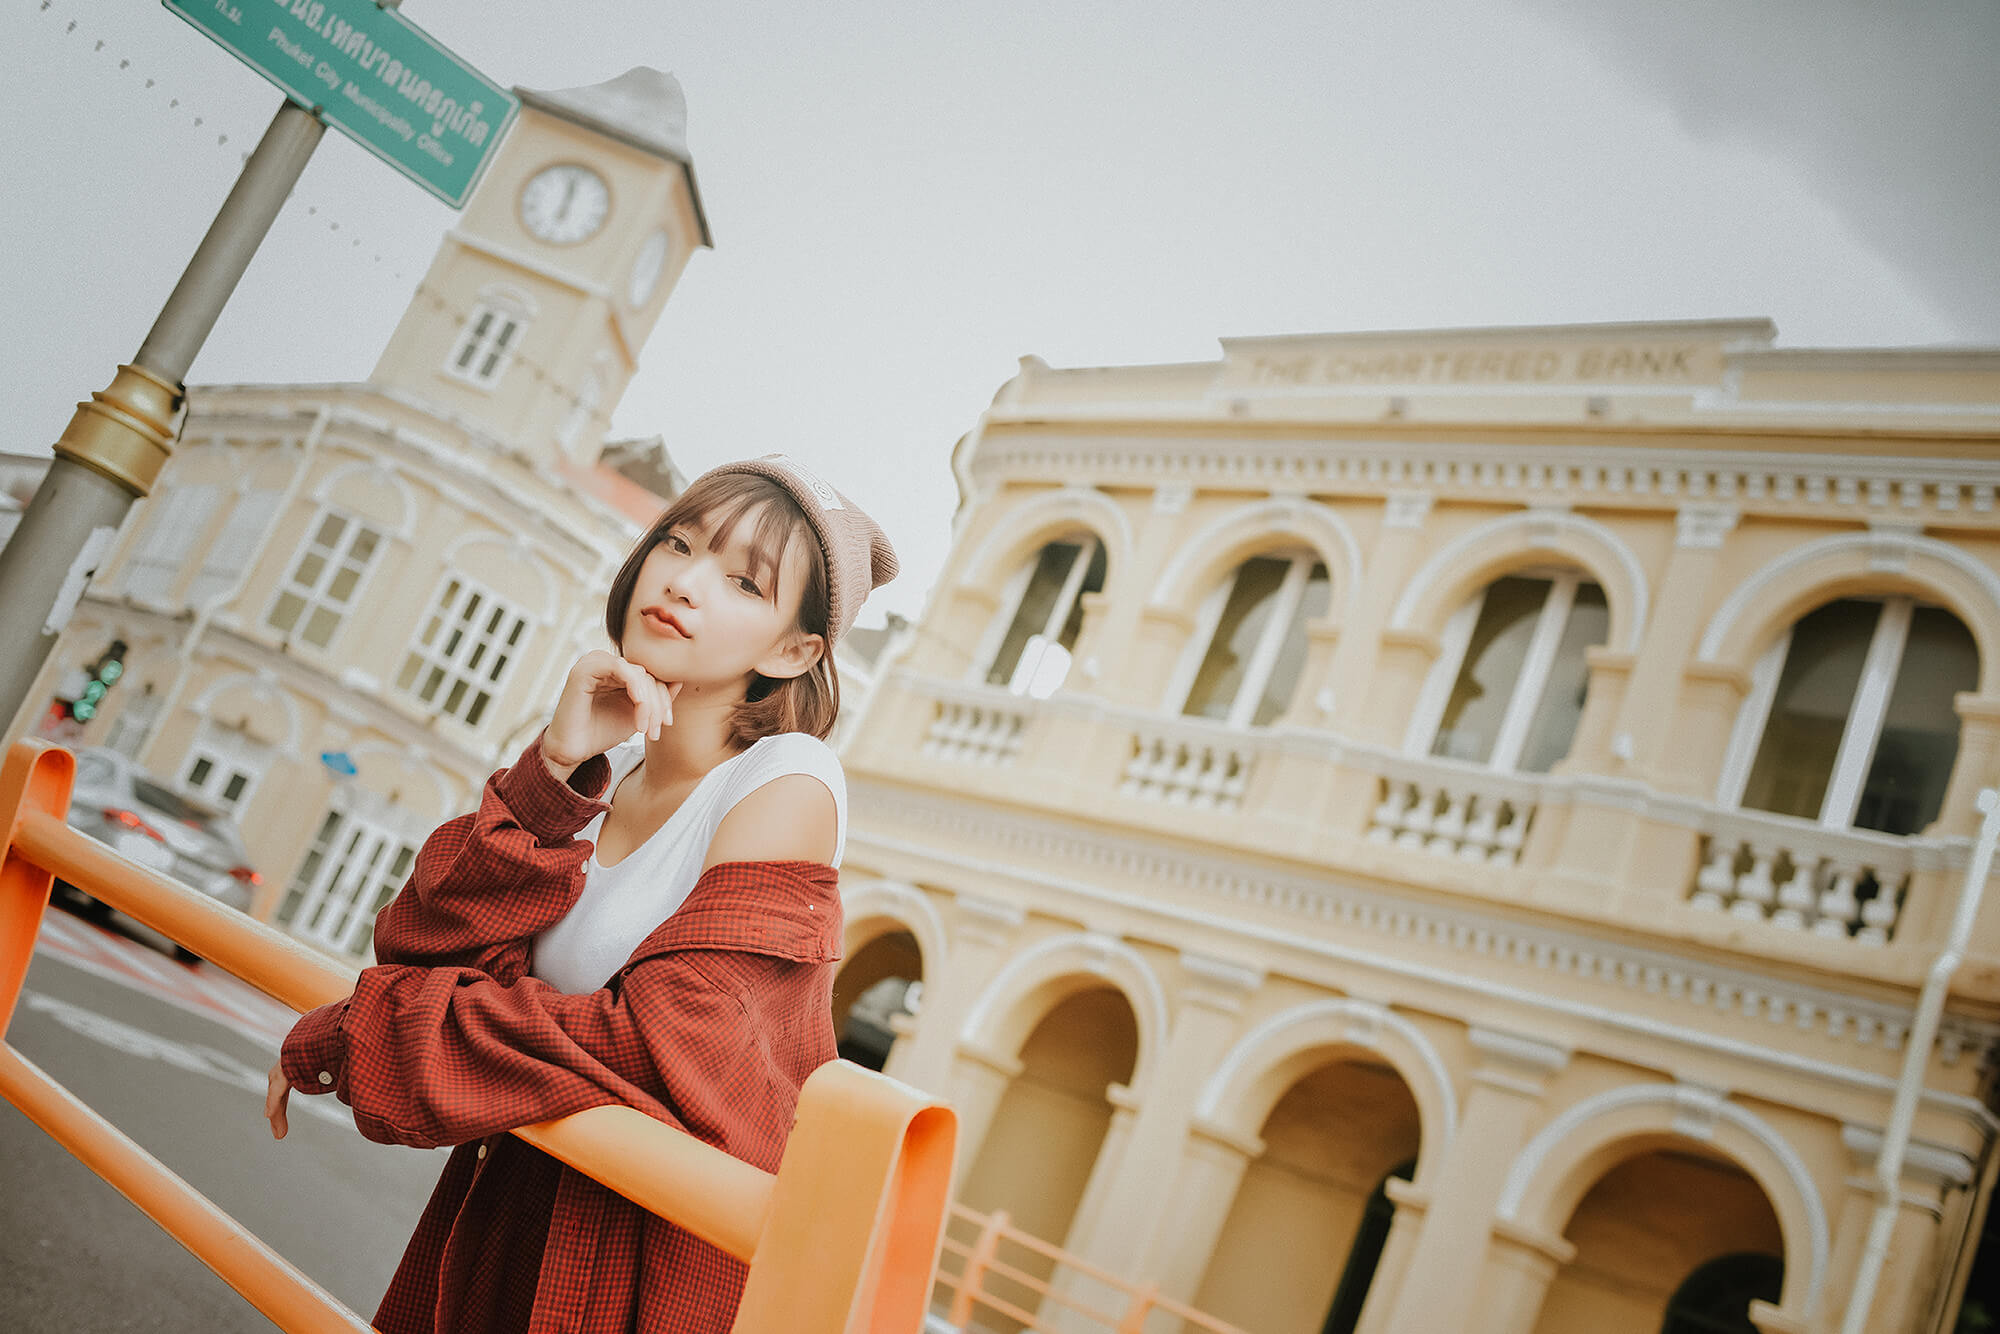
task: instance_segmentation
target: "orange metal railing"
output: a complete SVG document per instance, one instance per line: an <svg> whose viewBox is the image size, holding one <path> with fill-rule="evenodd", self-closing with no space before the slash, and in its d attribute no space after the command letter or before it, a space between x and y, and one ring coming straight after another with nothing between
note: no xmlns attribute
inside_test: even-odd
<svg viewBox="0 0 2000 1334"><path fill-rule="evenodd" d="M1117 1334L1145 1334L1149 1318L1158 1315L1180 1322L1177 1328L1187 1334L1245 1334L1241 1329L1159 1294L1156 1283L1137 1284L1098 1268L1014 1226L1005 1210L984 1215L954 1203L948 1219L968 1240L946 1233L935 1279L938 1300L950 1294L945 1319L961 1331L978 1327L977 1311L983 1308L1029 1331L1076 1330L1079 1318ZM1092 1281L1081 1286L1100 1301L1106 1293L1123 1304L1117 1311L1107 1311L1051 1280L1057 1271L1067 1271ZM956 1270L945 1267L944 1257L956 1258ZM1003 1244L1014 1254L1003 1259Z"/></svg>
<svg viewBox="0 0 2000 1334"><path fill-rule="evenodd" d="M777 1174L766 1173L630 1108L606 1106L517 1130L520 1138L749 1263L735 1334L909 1334L920 1326L943 1233L957 1121L951 1108L895 1081L841 1061L816 1070L802 1090L794 1128ZM12 1018L54 877L60 877L300 1011L343 998L354 975L275 930L132 862L65 824L75 756L44 741L17 741L0 767L0 1035ZM361 1320L12 1047L0 1042L0 1093L156 1221L282 1329L302 1332L367 1330Z"/></svg>

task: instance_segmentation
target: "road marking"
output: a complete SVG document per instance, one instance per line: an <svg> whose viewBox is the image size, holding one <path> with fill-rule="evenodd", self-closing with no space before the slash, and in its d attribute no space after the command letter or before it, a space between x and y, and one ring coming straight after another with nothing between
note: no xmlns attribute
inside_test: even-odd
<svg viewBox="0 0 2000 1334"><path fill-rule="evenodd" d="M267 1073L252 1068L227 1053L205 1045L170 1039L30 988L21 992L22 1002L30 1012L43 1014L67 1029L127 1055L160 1062L256 1095L260 1101L268 1093ZM306 1097L291 1099L290 1108L354 1129L351 1117L344 1106L330 1098Z"/></svg>
<svg viewBox="0 0 2000 1334"><path fill-rule="evenodd" d="M276 1052L296 1018L292 1010L210 964L191 967L172 962L145 945L50 909L45 913L36 945L36 953L138 992L183 1011L214 1022Z"/></svg>

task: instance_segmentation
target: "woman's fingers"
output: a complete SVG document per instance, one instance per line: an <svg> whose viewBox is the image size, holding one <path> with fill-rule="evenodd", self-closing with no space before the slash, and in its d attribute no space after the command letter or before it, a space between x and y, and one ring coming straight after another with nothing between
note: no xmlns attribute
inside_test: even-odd
<svg viewBox="0 0 2000 1334"><path fill-rule="evenodd" d="M290 1091L289 1082L285 1077L281 1062L272 1068L267 1077L267 1096L265 1106L265 1114L270 1124L274 1139L283 1139L288 1131L287 1106Z"/></svg>

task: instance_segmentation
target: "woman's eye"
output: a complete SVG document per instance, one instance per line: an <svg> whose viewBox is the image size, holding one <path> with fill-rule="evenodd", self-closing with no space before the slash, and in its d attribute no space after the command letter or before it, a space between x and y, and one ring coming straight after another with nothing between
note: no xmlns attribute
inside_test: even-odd
<svg viewBox="0 0 2000 1334"><path fill-rule="evenodd" d="M738 576L737 581L745 592L753 596L761 596L761 590L754 580L747 576Z"/></svg>
<svg viewBox="0 0 2000 1334"><path fill-rule="evenodd" d="M685 540L676 534L670 534L666 540L669 548L677 554L686 554L689 549Z"/></svg>

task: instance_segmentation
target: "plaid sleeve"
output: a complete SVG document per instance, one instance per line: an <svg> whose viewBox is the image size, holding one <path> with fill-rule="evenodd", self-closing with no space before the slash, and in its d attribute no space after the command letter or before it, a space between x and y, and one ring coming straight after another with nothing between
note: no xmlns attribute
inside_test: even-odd
<svg viewBox="0 0 2000 1334"><path fill-rule="evenodd" d="M475 969L378 966L363 970L350 1001L305 1016L285 1046L285 1073L299 1092L334 1092L353 1109L361 1133L374 1141L426 1147L457 1144L602 1104L623 1102L696 1134L674 1107L684 1099L710 1112L753 1086L740 1072L755 1064L758 1045L738 1001L713 985L690 956L667 955L633 969L623 990L569 996L528 975L506 985Z"/></svg>
<svg viewBox="0 0 2000 1334"><path fill-rule="evenodd" d="M497 772L486 782L478 810L442 824L427 840L402 891L377 917L374 939L377 958L385 963L474 967L511 981L525 970L530 938L562 918L582 887L582 867L590 848L574 836L607 805L598 798L609 780L610 762L598 755L577 768L567 783L556 781L543 762L538 735L511 767Z"/></svg>

